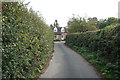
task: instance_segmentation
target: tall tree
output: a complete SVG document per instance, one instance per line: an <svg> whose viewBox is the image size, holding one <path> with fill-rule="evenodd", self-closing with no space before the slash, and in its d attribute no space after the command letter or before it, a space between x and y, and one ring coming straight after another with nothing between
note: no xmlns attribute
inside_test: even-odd
<svg viewBox="0 0 120 80"><path fill-rule="evenodd" d="M51 29L54 27L52 26L54 25L50 24Z"/></svg>
<svg viewBox="0 0 120 80"><path fill-rule="evenodd" d="M89 21L87 22L84 18L78 17L76 18L75 17L71 18L68 22L69 22L69 26L68 30L70 33L83 32L90 31L97 30L96 26L93 21Z"/></svg>
<svg viewBox="0 0 120 80"><path fill-rule="evenodd" d="M56 20L55 19L54 26L59 27L58 21Z"/></svg>
<svg viewBox="0 0 120 80"><path fill-rule="evenodd" d="M100 30L101 29L112 24L117 24L118 23L118 19L113 17L109 17L108 19L105 19L101 21L99 21L97 26Z"/></svg>
<svg viewBox="0 0 120 80"><path fill-rule="evenodd" d="M90 21L98 21L97 17L93 17L92 19L91 17L87 19Z"/></svg>

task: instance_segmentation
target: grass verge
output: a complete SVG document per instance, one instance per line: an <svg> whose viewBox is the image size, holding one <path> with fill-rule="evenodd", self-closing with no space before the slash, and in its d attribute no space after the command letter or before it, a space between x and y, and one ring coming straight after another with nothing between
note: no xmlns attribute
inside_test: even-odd
<svg viewBox="0 0 120 80"><path fill-rule="evenodd" d="M119 75L115 73L119 73L118 69L118 65L116 61L116 63L112 63L108 60L104 58L106 57L102 56L102 53L100 51L94 52L90 52L89 48L83 47L80 48L76 46L74 46L67 44L67 46L74 50L82 56L89 62L93 65L94 65L94 66L101 74L105 79L110 80L119 80Z"/></svg>

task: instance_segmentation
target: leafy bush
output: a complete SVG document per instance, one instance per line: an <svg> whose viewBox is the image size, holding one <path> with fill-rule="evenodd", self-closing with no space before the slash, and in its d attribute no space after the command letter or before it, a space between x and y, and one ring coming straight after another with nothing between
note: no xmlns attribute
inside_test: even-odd
<svg viewBox="0 0 120 80"><path fill-rule="evenodd" d="M96 22L98 21L87 21L83 18L79 17L75 17L71 18L68 22L68 27L69 25L68 29L69 33L73 33L78 32L79 33L80 32L93 31L97 30L96 25L97 27Z"/></svg>
<svg viewBox="0 0 120 80"><path fill-rule="evenodd" d="M62 41L59 39L54 39L54 41Z"/></svg>
<svg viewBox="0 0 120 80"><path fill-rule="evenodd" d="M120 77L120 73L118 73L118 64L120 64L120 54L119 56L120 48L120 24L116 24L116 25L107 26L107 27L98 31L91 32L77 33L67 35L66 42L67 45L73 48L79 52L89 60L97 66L98 66L98 65L103 67L103 73L106 69L107 71L105 76L108 78L116 78ZM88 48L90 52L85 53L81 48L82 48L84 47ZM91 52L95 54L87 54ZM116 64L114 63L119 62ZM105 61L107 62L102 62ZM83 55L82 53L83 51ZM101 60L102 59L104 60ZM109 61L106 61L107 60ZM109 63L111 64L108 64Z"/></svg>
<svg viewBox="0 0 120 80"><path fill-rule="evenodd" d="M53 50L53 33L51 29L46 25L41 16L38 16L38 13L37 13L31 9L29 10L27 9L27 5L25 5L21 2L22 3L14 2L5 2L1 5L5 7L2 11L2 13L4 20L2 21L3 33L2 40L3 38L2 45L2 77L5 78L34 78L37 73L39 73L46 61L49 57L51 54Z"/></svg>
<svg viewBox="0 0 120 80"><path fill-rule="evenodd" d="M109 17L108 19L105 19L101 21L98 21L97 26L99 29L105 28L105 27L110 25L113 24L117 24L118 23L118 19L113 17Z"/></svg>

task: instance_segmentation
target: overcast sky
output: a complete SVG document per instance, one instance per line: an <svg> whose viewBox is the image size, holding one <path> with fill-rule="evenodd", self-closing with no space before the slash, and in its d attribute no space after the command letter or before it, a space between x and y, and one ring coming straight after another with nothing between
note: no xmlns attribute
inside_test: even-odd
<svg viewBox="0 0 120 80"><path fill-rule="evenodd" d="M120 0L25 0L25 4L27 2L32 2L29 5L29 7L32 7L35 11L39 11L42 15L44 18L46 23L49 25L54 23L55 19L57 19L60 26L63 27L67 26L67 23L69 19L70 18L74 15L72 14L78 15L82 17L97 17L98 19L112 17L116 17L117 19L118 15L118 3Z"/></svg>

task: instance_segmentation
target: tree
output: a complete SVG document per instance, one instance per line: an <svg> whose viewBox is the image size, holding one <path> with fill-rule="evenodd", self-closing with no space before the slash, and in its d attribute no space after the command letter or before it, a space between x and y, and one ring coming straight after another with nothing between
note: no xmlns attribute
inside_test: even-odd
<svg viewBox="0 0 120 80"><path fill-rule="evenodd" d="M59 27L58 21L56 19L53 25L51 23L50 27Z"/></svg>
<svg viewBox="0 0 120 80"><path fill-rule="evenodd" d="M118 21L117 18L111 17L109 17L107 21L107 25L110 25L115 23L115 25Z"/></svg>
<svg viewBox="0 0 120 80"><path fill-rule="evenodd" d="M98 21L97 17L92 17L94 18L88 18L89 21Z"/></svg>
<svg viewBox="0 0 120 80"><path fill-rule="evenodd" d="M58 21L56 20L55 19L54 26L59 27Z"/></svg>
<svg viewBox="0 0 120 80"><path fill-rule="evenodd" d="M100 21L98 22L97 26L100 30L101 29L107 26L106 23L107 20L106 19L102 21Z"/></svg>
<svg viewBox="0 0 120 80"><path fill-rule="evenodd" d="M51 24L50 26L52 30L53 26L53 25Z"/></svg>
<svg viewBox="0 0 120 80"><path fill-rule="evenodd" d="M101 29L112 24L117 24L118 23L118 19L113 17L109 17L108 19L105 19L101 21L99 21L97 26L100 30Z"/></svg>
<svg viewBox="0 0 120 80"><path fill-rule="evenodd" d="M120 23L120 19L118 19L118 23Z"/></svg>
<svg viewBox="0 0 120 80"><path fill-rule="evenodd" d="M74 17L72 18L68 21L69 25L68 31L71 33L81 32L92 31L97 30L96 25L94 20L93 22L91 18L88 18L91 20L87 22L84 18L78 17L76 18Z"/></svg>
<svg viewBox="0 0 120 80"><path fill-rule="evenodd" d="M94 21L98 21L97 17L93 17L93 19Z"/></svg>

